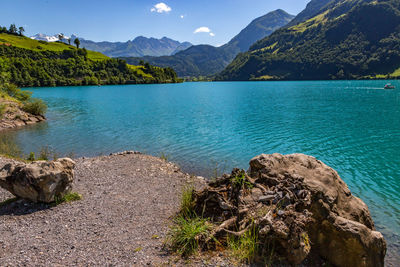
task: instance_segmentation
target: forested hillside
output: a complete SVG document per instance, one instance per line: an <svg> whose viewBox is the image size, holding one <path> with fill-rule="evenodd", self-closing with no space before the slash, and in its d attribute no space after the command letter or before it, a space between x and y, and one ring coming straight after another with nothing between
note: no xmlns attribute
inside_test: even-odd
<svg viewBox="0 0 400 267"><path fill-rule="evenodd" d="M378 1L366 0L333 0L320 9L320 13L305 21L292 26L283 28L253 45L249 52L240 54L218 77L219 80L267 80L274 79L295 80L384 78L394 78L400 76L400 0L382 0Z"/></svg>
<svg viewBox="0 0 400 267"><path fill-rule="evenodd" d="M59 42L51 43L33 40L16 33L4 32L0 34L0 72L7 81L22 87L35 86L54 86L77 85L117 84L138 83L153 83L176 82L178 81L176 74L171 68L158 68L145 63L141 66L136 66L128 65L125 61L118 59L111 59L99 53L79 48Z"/></svg>

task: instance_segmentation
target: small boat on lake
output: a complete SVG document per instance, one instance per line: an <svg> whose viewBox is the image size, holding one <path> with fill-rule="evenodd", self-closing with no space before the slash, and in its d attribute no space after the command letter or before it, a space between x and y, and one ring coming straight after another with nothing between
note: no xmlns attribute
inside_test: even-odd
<svg viewBox="0 0 400 267"><path fill-rule="evenodd" d="M395 89L395 86L390 83L389 83L385 85L384 88L385 89Z"/></svg>

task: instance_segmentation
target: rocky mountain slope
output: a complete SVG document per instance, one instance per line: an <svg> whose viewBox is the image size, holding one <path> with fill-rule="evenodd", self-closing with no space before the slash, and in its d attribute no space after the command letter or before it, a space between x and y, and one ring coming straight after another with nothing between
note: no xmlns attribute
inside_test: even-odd
<svg viewBox="0 0 400 267"><path fill-rule="evenodd" d="M88 40L81 39L81 45L87 49L100 52L110 57L132 57L155 56L166 56L173 55L180 51L184 50L192 46L192 44L188 42L182 42L176 41L166 37L160 39L152 38L148 38L140 36L132 40L125 42L96 42Z"/></svg>

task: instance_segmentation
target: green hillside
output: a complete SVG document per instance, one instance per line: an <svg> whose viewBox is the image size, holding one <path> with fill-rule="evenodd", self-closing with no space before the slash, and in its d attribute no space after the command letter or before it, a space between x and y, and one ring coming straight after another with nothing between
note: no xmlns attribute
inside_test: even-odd
<svg viewBox="0 0 400 267"><path fill-rule="evenodd" d="M342 1L334 0L323 7L318 14L298 24L281 29L256 43L250 48L249 52L240 54L216 79L222 80L305 80L330 79L395 78L399 76L400 60L400 0L346 0ZM302 12L303 15L311 12Z"/></svg>
<svg viewBox="0 0 400 267"><path fill-rule="evenodd" d="M98 52L91 51L84 49L77 49L76 47L60 42L54 42L50 43L42 41L38 41L22 36L16 34L0 33L0 73L3 78L21 87L42 86L92 85L103 84L117 84L156 83L177 82L178 80L175 72L170 68L165 68L155 67L145 63L144 66L130 66L125 61L118 59L112 59Z"/></svg>

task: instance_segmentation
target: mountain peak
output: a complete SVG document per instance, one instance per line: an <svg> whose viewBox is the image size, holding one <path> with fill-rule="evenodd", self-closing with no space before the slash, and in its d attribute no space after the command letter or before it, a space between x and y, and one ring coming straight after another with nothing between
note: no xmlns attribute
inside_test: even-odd
<svg viewBox="0 0 400 267"><path fill-rule="evenodd" d="M250 46L259 40L269 35L276 30L284 26L292 20L294 16L289 14L285 11L281 9L276 10L268 13L260 17L255 19L244 29L227 44L222 47L230 47L232 50L234 46L235 48L240 50L237 52L247 52Z"/></svg>

